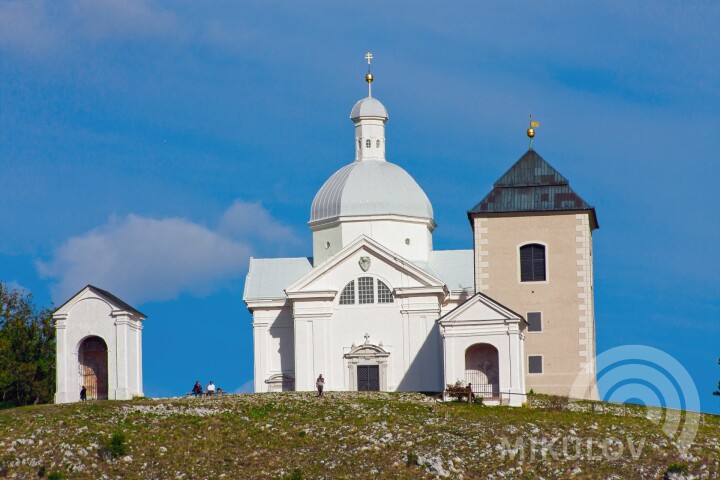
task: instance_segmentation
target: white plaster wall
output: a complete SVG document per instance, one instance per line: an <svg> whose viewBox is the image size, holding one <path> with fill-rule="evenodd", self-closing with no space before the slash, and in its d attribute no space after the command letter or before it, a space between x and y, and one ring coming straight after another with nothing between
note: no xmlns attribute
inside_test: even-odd
<svg viewBox="0 0 720 480"><path fill-rule="evenodd" d="M294 345L295 341L294 334L294 327L292 317L292 309L289 303L281 306L265 308L259 308L253 311L254 357L254 392L268 392L268 385L264 381L276 374L284 374L294 377Z"/></svg>
<svg viewBox="0 0 720 480"><path fill-rule="evenodd" d="M432 227L427 220L396 217L383 219L376 217L341 217L338 221L326 226L316 226L313 230L313 244L314 266L318 265L341 250L362 235L369 237L406 259L427 261L432 250ZM326 248L328 241L330 246Z"/></svg>
<svg viewBox="0 0 720 480"><path fill-rule="evenodd" d="M344 356L353 344L359 345L365 342L364 334L369 334L369 342L377 346L381 341L384 349L389 352L387 385L389 390L412 390L439 391L442 387L441 351L440 338L436 324L440 308L438 296L426 293L408 298L396 298L393 304L370 304L338 305L340 293L349 281L366 275L381 280L391 289L423 286L419 279L398 269L396 264L391 264L362 248L307 286L308 291L336 291L335 297L325 300L293 300L293 311L295 328L296 390L313 390L315 380L321 372L326 379L326 390L350 390L349 377ZM370 256L371 262L368 272L361 271L359 261L361 256Z"/></svg>

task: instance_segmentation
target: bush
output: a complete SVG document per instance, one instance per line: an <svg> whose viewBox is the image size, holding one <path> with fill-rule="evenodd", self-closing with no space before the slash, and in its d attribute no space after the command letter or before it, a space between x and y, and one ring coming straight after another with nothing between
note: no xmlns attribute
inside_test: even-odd
<svg viewBox="0 0 720 480"><path fill-rule="evenodd" d="M110 456L114 458L121 456L127 453L126 437L122 432L113 433L109 441L106 445L106 449Z"/></svg>
<svg viewBox="0 0 720 480"><path fill-rule="evenodd" d="M301 469L297 468L282 477L283 479L284 480L303 480L303 475Z"/></svg>
<svg viewBox="0 0 720 480"><path fill-rule="evenodd" d="M63 474L59 472L55 471L56 472L52 472L47 476L48 480L66 480L66 476Z"/></svg>
<svg viewBox="0 0 720 480"><path fill-rule="evenodd" d="M687 466L680 464L674 463L669 465L666 471L666 473L676 473L685 475L689 472Z"/></svg>

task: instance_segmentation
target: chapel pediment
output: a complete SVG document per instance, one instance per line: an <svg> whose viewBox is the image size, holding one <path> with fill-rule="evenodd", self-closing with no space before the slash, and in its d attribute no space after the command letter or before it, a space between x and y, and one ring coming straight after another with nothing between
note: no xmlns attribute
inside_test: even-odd
<svg viewBox="0 0 720 480"><path fill-rule="evenodd" d="M447 288L442 280L429 273L413 263L366 236L360 236L358 239L333 256L304 275L284 290L289 299L297 299L313 297L318 298L332 298L352 278L363 275L376 275L401 279L395 282L390 282L394 288L417 289L422 289L442 294L447 294Z"/></svg>

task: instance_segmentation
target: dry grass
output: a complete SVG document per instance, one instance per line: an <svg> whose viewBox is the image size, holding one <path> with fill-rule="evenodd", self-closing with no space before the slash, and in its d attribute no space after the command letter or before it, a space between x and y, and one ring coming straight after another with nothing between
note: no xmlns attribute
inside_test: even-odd
<svg viewBox="0 0 720 480"><path fill-rule="evenodd" d="M570 411L569 407L559 408L551 397L539 397L532 408L484 407L463 403L438 405L419 394L331 393L324 399L317 399L310 393L235 395L214 398L162 399L27 407L0 411L0 478L38 478L38 473L60 473L70 479L121 478L125 479L278 478L391 478L406 479L431 478L444 473L449 478L643 478L661 478L670 464L684 465L695 478L720 478L720 424L718 417L704 416L691 450L682 456L653 420L638 406L624 417L598 404L597 411ZM126 452L113 456L108 449L112 434L123 434ZM612 457L621 447L616 443L605 447L607 438L623 443L623 452L615 459L601 456L603 445ZM640 449L635 459L628 448L628 441Z"/></svg>

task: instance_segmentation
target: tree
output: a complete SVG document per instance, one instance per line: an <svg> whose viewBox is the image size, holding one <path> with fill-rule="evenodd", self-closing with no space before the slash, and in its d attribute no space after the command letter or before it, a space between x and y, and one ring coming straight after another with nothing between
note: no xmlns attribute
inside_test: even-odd
<svg viewBox="0 0 720 480"><path fill-rule="evenodd" d="M55 391L55 337L52 321L52 310L47 308L37 308L33 302L32 295L16 290L9 290L0 281L0 408L51 402Z"/></svg>

